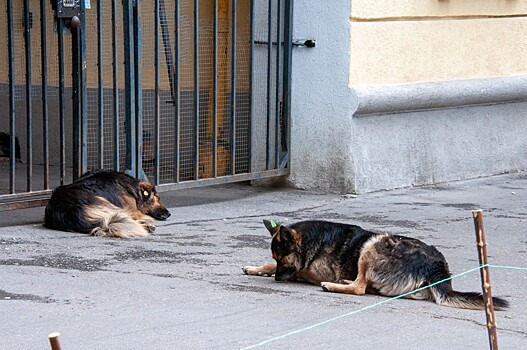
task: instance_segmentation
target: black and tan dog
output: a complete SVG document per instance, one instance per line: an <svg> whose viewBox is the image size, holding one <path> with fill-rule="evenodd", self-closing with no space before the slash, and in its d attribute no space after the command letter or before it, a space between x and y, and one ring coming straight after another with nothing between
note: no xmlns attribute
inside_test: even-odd
<svg viewBox="0 0 527 350"><path fill-rule="evenodd" d="M90 172L70 184L61 186L54 190L45 211L45 221L44 226L51 229L84 233L99 236L129 238L127 237L147 236L155 230L152 219L165 220L171 215L161 202L154 186L148 182L144 182L134 178L122 172L99 170Z"/></svg>
<svg viewBox="0 0 527 350"><path fill-rule="evenodd" d="M275 275L276 281L286 281L301 280L321 286L324 291L360 295L367 293L392 297L404 294L449 278L450 274L447 262L442 254L433 246L428 245L416 239L395 235L370 232L358 226L324 221L304 221L293 224L288 227L277 224L273 221L264 220L265 225L272 235L271 250L276 263L259 266L243 266L244 273L249 275L268 276ZM407 296L408 298L434 301L440 305L469 309L484 309L484 301L481 294L473 292L459 292L452 289L451 279ZM505 299L493 298L494 305L497 310L506 308L509 304Z"/></svg>

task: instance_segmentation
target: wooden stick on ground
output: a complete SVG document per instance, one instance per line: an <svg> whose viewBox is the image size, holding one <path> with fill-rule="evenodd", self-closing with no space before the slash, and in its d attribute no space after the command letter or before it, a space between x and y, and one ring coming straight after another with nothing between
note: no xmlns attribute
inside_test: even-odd
<svg viewBox="0 0 527 350"><path fill-rule="evenodd" d="M58 338L60 335L61 334L57 332L53 332L48 335L49 340L51 348L51 350L61 350L61 348L60 343Z"/></svg>
<svg viewBox="0 0 527 350"><path fill-rule="evenodd" d="M485 308L490 349L493 350L498 350L497 328L492 297L491 284L488 264L487 245L483 225L482 209L472 211L475 226L477 243L480 266L484 266L480 270Z"/></svg>

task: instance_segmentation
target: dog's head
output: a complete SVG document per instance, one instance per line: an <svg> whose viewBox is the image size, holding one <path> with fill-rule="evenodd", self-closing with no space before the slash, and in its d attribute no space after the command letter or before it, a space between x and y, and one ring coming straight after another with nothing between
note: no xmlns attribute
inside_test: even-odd
<svg viewBox="0 0 527 350"><path fill-rule="evenodd" d="M300 268L301 262L299 253L301 244L301 235L295 230L268 220L264 220L264 224L272 236L271 248L273 257L276 261L277 265L275 275L275 281L282 281L295 280L298 272Z"/></svg>
<svg viewBox="0 0 527 350"><path fill-rule="evenodd" d="M141 212L154 218L158 220L166 220L171 214L166 208L160 201L159 195L156 190L154 186L148 182L140 182L139 186L140 188L140 193L139 198L137 201L138 208Z"/></svg>

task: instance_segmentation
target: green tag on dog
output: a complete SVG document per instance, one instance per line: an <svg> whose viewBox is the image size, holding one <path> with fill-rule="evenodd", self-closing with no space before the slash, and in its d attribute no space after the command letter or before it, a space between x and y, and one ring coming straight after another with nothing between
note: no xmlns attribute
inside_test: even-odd
<svg viewBox="0 0 527 350"><path fill-rule="evenodd" d="M277 225L275 221L274 220L270 220L271 226L273 228L275 228Z"/></svg>

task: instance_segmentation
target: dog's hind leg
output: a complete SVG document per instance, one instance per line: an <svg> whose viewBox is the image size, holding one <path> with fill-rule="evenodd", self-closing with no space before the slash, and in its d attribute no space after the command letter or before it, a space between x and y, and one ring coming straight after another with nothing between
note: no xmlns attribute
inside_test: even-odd
<svg viewBox="0 0 527 350"><path fill-rule="evenodd" d="M344 280L338 281L345 284L330 282L321 282L321 286L323 291L357 295L365 295L368 285L368 277L371 259L374 259L375 249L374 247L375 241L366 243L361 252L358 262L358 271L356 279L354 281Z"/></svg>
<svg viewBox="0 0 527 350"><path fill-rule="evenodd" d="M272 264L268 264L260 266L244 266L242 269L244 273L248 275L261 276L272 276L276 271L276 263L270 263Z"/></svg>

